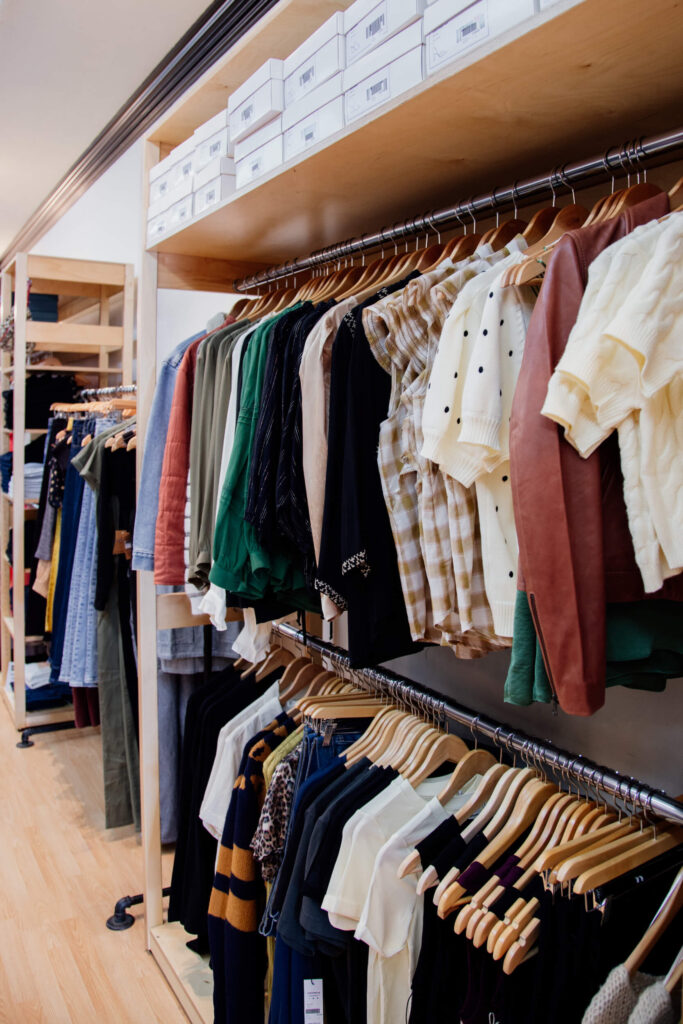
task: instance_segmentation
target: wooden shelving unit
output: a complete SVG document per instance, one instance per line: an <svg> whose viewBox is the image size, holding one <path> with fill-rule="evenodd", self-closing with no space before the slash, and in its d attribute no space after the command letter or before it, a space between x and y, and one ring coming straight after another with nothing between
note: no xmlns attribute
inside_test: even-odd
<svg viewBox="0 0 683 1024"><path fill-rule="evenodd" d="M509 31L483 43L432 77L202 214L146 251L146 219L142 226L143 249L138 310L138 337L147 340L138 353L138 467L142 461L146 425L156 382L156 302L158 286L229 292L234 280L263 268L457 201L568 162L627 139L662 132L678 126L683 82L679 43L683 30L683 6L676 0L561 0ZM188 967L187 952L178 945L178 924L164 924L162 901L155 634L166 614L156 602L152 573L138 573L142 820L147 944L193 1022L212 1021L212 1011L195 1000L199 959ZM202 123L225 107L230 92L270 57L285 57L334 11L347 8L352 0L281 0L147 133L143 190L147 197L149 169Z"/></svg>
<svg viewBox="0 0 683 1024"><path fill-rule="evenodd" d="M17 729L67 721L74 717L71 707L42 711L27 711L25 681L25 644L42 638L26 636L23 585L25 574L24 551L24 526L26 519L37 516L37 503L24 501L24 435L39 437L46 433L45 428L26 428L26 377L31 372L80 372L94 375L105 386L114 374L125 383L132 383L135 286L133 269L131 265L62 259L18 254L2 273L1 290L2 318L10 317L14 292L14 351L3 351L0 368L4 389L11 377L14 388L14 419L12 428L3 427L1 438L2 452L9 450L10 438L14 436L13 481L13 498L0 502L0 550L6 551L11 527L13 540L12 563L17 592L14 601L10 601L10 564L4 557L0 563L0 617L2 689ZM54 323L32 321L27 318L27 286L30 279L32 293L58 295L59 320ZM71 355L76 361L56 368L27 365L28 344L45 353ZM94 325L66 322L61 318L73 315L74 304L80 299L86 299L90 308L96 300L99 308L99 323ZM110 299L120 293L123 301L122 325L113 327L109 322ZM14 662L14 692L6 686L10 660ZM82 362L84 357L92 360L91 366ZM110 365L111 357L116 357L117 365Z"/></svg>

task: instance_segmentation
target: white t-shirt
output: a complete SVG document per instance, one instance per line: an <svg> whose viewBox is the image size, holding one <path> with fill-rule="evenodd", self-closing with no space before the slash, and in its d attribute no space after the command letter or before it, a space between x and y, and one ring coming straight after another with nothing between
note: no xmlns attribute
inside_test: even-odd
<svg viewBox="0 0 683 1024"><path fill-rule="evenodd" d="M279 699L279 682L275 681L267 691L230 720L220 732L211 773L200 809L200 816L206 830L220 841L232 792L238 774L242 752L247 741L283 711Z"/></svg>
<svg viewBox="0 0 683 1024"><path fill-rule="evenodd" d="M376 855L393 834L424 807L426 801L443 789L446 778L429 779L416 788L399 775L388 787L357 811L345 824L339 851L322 906L329 914L330 924L342 930L356 930L367 895Z"/></svg>
<svg viewBox="0 0 683 1024"><path fill-rule="evenodd" d="M436 796L398 830L382 847L375 860L367 896L354 937L370 946L367 982L367 1023L371 1024L404 1021L411 992L411 981L416 967L421 943L424 897L417 897L417 877L414 873L400 879L397 873L402 862L418 843L464 804L479 780L478 775L444 807Z"/></svg>

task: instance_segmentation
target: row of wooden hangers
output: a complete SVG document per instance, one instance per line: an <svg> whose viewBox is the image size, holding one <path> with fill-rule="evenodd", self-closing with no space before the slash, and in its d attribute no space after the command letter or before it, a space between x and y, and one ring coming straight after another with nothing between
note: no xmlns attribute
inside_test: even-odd
<svg viewBox="0 0 683 1024"><path fill-rule="evenodd" d="M471 233L460 235L443 244L437 231L437 243L430 245L428 235L423 245L400 253L395 242L393 256L385 257L383 251L380 257L366 264L364 254L361 266L338 268L308 280L300 287L275 289L255 298L239 300L230 312L235 317L255 320L281 312L296 303L306 301L319 302L334 298L337 302L355 296L360 300L416 271L427 273L447 257L456 262L472 254L480 244L489 243L496 252L505 247L516 235L521 234L528 245L524 260L504 273L503 284L541 283L547 260L560 238L568 231L616 217L629 208L662 191L656 184L645 181L630 185L630 178L626 188L615 190L599 199L590 210L574 202L563 207L557 206L553 194L553 204L536 211L528 222L518 218L517 214L481 235L476 233L476 219ZM671 210L679 209L683 203L683 176L669 192Z"/></svg>
<svg viewBox="0 0 683 1024"><path fill-rule="evenodd" d="M586 894L683 843L683 828L666 824L656 825L618 813L599 800L563 789L543 775L539 765L505 766L484 749L470 749L458 738L412 712L370 695L354 685L352 679L277 647L260 666L248 666L243 674L261 679L280 666L285 669L280 681L280 702L295 700L295 713L313 720L371 719L366 731L345 753L347 767L365 757L378 766L392 766L415 787L449 763L456 763L437 798L444 805L478 775L476 789L456 815L466 842L481 834L488 843L477 856L478 863L490 868L513 852L523 873L514 886L520 896L501 919L496 916L495 903L504 890L496 875L470 898L458 881L460 872L453 867L441 880L432 866L422 865L417 850L410 854L399 868L399 876L418 873L417 891L421 894L435 887L434 901L442 918L457 910L454 927L498 960L502 959L504 972L511 973L532 953L540 931L538 900L524 895L536 878L564 893ZM667 912L667 919L683 905L683 879L680 875ZM644 958L639 952L630 968L635 971ZM678 967L673 974L675 984L681 979Z"/></svg>
<svg viewBox="0 0 683 1024"><path fill-rule="evenodd" d="M136 413L136 396L130 396L76 403L53 403L50 408L52 412L69 416L102 415L108 415L114 411L120 411L123 421L132 419ZM122 424L122 431L106 440L105 447L115 450L125 447L129 450L134 450L137 446L136 428L134 424ZM92 434L86 434L81 443L81 447L85 447L92 441ZM62 430L56 436L56 440L63 440L68 435L68 430ZM67 442L71 444L71 436Z"/></svg>

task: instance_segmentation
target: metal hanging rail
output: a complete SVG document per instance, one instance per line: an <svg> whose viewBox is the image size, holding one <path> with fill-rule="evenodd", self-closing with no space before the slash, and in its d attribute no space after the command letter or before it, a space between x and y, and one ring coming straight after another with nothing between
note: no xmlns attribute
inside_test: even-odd
<svg viewBox="0 0 683 1024"><path fill-rule="evenodd" d="M341 648L313 636L287 623L273 624L273 633L318 653L343 670L351 670L355 680L367 689L380 693L410 710L417 710L444 723L449 720L490 741L511 753L515 752L531 762L542 762L553 770L602 790L640 810L646 818L653 815L683 826L683 804L669 797L665 792L653 788L631 777L624 776L579 755L574 755L547 742L536 739L476 713L465 707L440 698L408 679L384 669L352 668L349 657Z"/></svg>
<svg viewBox="0 0 683 1024"><path fill-rule="evenodd" d="M315 252L306 258L296 259L247 277L235 283L237 291L244 291L307 271L336 260L379 247L390 242L399 242L416 235L461 225L466 229L470 220L474 225L476 214L499 212L503 207L516 209L519 205L552 193L553 199L563 186L570 191L599 175L609 176L638 174L647 162L683 149L683 127L660 135L629 141L618 147L611 147L603 154L557 167L551 172L521 180L461 202L455 206L429 212L370 234L336 244Z"/></svg>
<svg viewBox="0 0 683 1024"><path fill-rule="evenodd" d="M86 398L112 396L137 393L137 385L108 386L110 387L84 389L80 392L81 398Z"/></svg>

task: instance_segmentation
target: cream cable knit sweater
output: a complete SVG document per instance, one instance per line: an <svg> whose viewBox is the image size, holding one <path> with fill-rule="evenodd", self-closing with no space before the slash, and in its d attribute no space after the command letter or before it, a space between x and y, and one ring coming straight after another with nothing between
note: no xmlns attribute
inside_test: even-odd
<svg viewBox="0 0 683 1024"><path fill-rule="evenodd" d="M604 251L590 267L588 285L576 324L550 383L543 413L564 427L566 437L585 458L617 427L624 480L624 493L636 558L647 592L657 591L665 579L683 569L683 428L683 215L675 214L663 221L645 225Z"/></svg>

